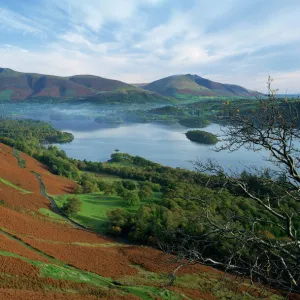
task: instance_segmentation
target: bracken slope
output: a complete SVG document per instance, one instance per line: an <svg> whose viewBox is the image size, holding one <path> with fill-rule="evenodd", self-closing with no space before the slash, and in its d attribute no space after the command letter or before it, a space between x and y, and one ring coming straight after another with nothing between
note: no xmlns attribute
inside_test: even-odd
<svg viewBox="0 0 300 300"><path fill-rule="evenodd" d="M23 153L19 154L26 163L26 167L19 167L17 159L14 155L14 151L10 147L0 144L0 269L0 299L62 299L66 300L85 299L89 300L100 299L210 299L221 299L233 295L237 299L253 299L257 296L262 296L266 298L281 299L276 293L265 288L255 287L248 288L246 293L238 289L236 279L212 268L199 265L191 265L181 269L179 273L174 286L168 287L169 275L178 265L173 257L152 248L126 244L100 235L90 231L77 228L66 220L56 219L41 213L41 209L50 211L50 204L48 199L41 195L37 179L32 172L40 174L49 193L57 194L71 192L76 187L76 183L49 173L45 166Z"/></svg>

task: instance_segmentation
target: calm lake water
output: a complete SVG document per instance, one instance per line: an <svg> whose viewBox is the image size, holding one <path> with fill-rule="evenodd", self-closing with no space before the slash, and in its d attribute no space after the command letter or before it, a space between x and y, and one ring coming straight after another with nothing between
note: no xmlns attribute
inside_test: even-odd
<svg viewBox="0 0 300 300"><path fill-rule="evenodd" d="M225 169L232 168L241 170L246 166L261 166L266 163L262 159L262 153L252 152L245 149L241 149L233 153L225 152L214 152L214 146L197 144L188 140L184 134L188 129L179 125L135 124L128 125L112 128L103 128L99 124L92 122L74 122L70 123L62 122L53 122L54 126L59 129L70 132L75 136L74 142L67 144L57 145L62 149L71 157L82 160L85 159L92 161L107 161L115 149L134 155L138 155L150 160L160 163L167 166L193 169L193 164L189 161L202 160L206 160L212 158L218 161ZM221 134L220 125L212 124L203 130L217 134Z"/></svg>

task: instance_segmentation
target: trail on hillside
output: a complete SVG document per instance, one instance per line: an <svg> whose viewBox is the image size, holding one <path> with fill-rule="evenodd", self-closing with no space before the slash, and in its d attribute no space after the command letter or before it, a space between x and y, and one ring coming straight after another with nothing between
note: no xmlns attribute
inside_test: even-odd
<svg viewBox="0 0 300 300"><path fill-rule="evenodd" d="M50 206L54 212L62 217L68 222L72 224L75 228L81 229L89 232L93 232L93 231L88 229L82 225L74 221L69 218L60 210L55 201L54 198L49 195L48 195L45 184L44 183L40 175L36 172L33 172L32 170L32 172L36 177L37 178L40 185L40 189L41 195L46 197L50 202Z"/></svg>
<svg viewBox="0 0 300 300"><path fill-rule="evenodd" d="M87 232L92 233L99 234L99 233L92 230L71 219L63 213L59 207L57 205L53 197L48 194L47 191L46 186L44 183L40 174L34 171L31 171L35 176L38 180L40 187L40 191L41 195L47 198L50 202L50 206L53 212L54 212L63 218L69 223L75 227L75 228L83 230ZM114 237L114 241L115 240L119 243L125 244L128 245L138 245L140 244L134 241L129 241L124 239L120 237ZM102 232L101 231L101 236L110 238L112 237L108 235Z"/></svg>

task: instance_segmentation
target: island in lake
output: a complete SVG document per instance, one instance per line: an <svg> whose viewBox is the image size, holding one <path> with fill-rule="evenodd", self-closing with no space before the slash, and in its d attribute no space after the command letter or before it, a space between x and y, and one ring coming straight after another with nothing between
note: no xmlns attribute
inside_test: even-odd
<svg viewBox="0 0 300 300"><path fill-rule="evenodd" d="M213 134L205 131L197 130L191 130L186 133L186 137L191 141L203 144L215 144L219 141L216 135Z"/></svg>

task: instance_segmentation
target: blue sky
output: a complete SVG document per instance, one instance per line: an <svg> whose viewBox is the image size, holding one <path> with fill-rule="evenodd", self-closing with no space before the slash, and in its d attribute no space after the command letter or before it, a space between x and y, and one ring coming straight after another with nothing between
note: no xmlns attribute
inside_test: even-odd
<svg viewBox="0 0 300 300"><path fill-rule="evenodd" d="M65 76L77 74L92 74L122 80L130 83L149 82L169 75L187 73L197 74L219 82L239 84L252 89L263 91L269 74L275 79L274 86L282 93L300 93L300 0L46 0L0 0L0 66L26 72L35 72Z"/></svg>

